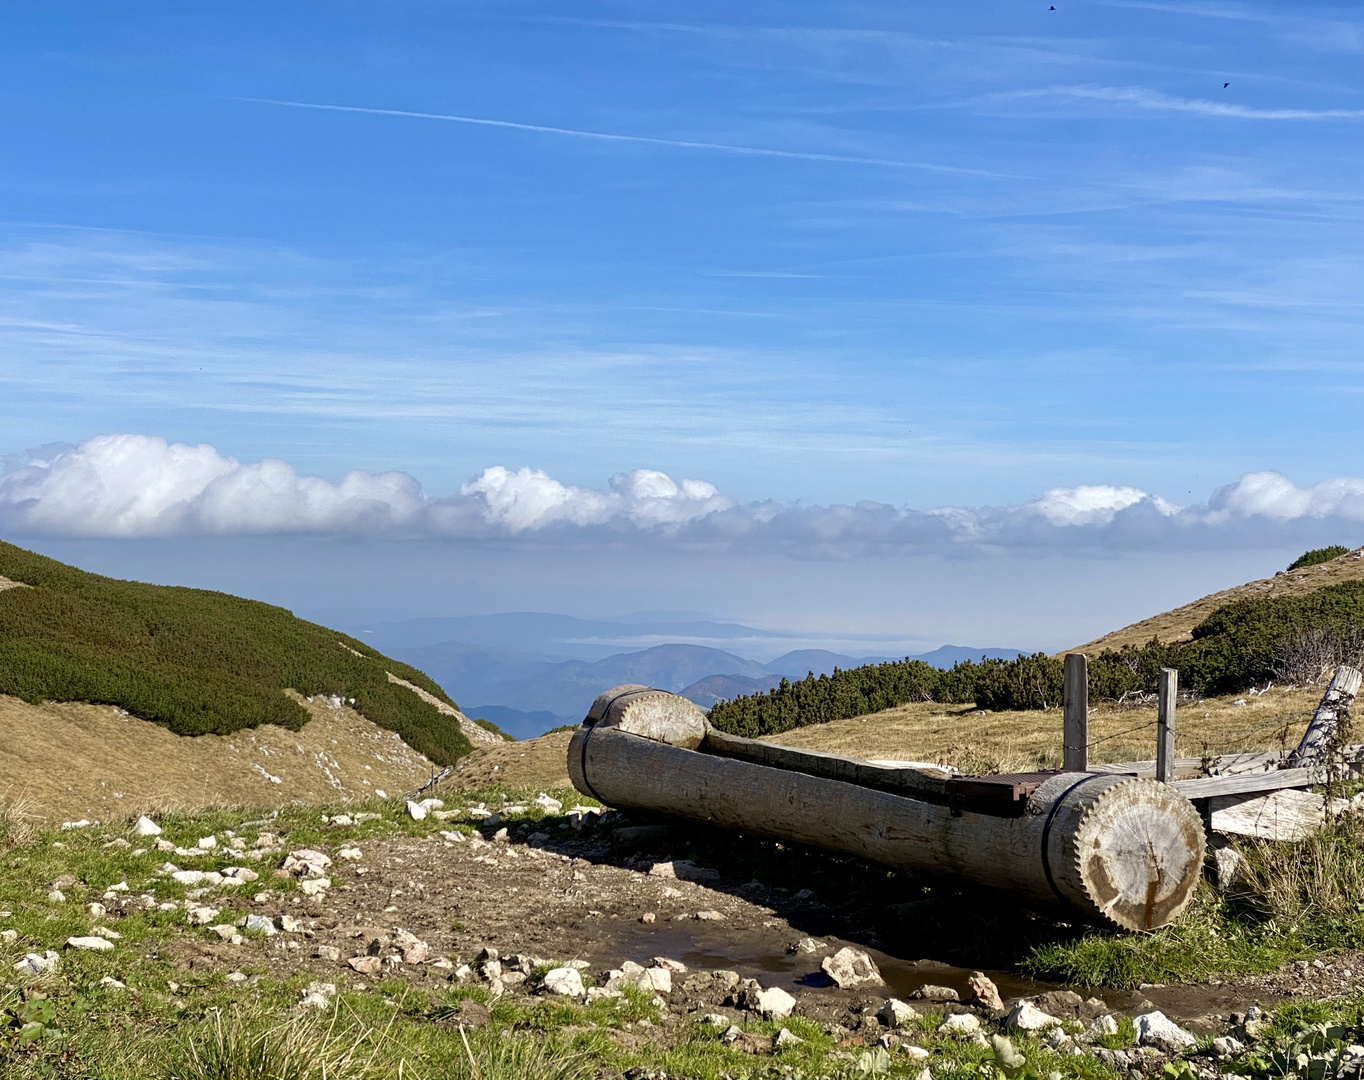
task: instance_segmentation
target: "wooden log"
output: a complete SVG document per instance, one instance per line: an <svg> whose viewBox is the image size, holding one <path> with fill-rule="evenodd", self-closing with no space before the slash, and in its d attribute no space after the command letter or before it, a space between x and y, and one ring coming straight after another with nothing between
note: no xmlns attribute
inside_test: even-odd
<svg viewBox="0 0 1364 1080"><path fill-rule="evenodd" d="M1289 759L1290 768L1322 761L1341 716L1347 713L1360 688L1364 675L1353 667L1341 665L1334 674L1299 745Z"/></svg>
<svg viewBox="0 0 1364 1080"><path fill-rule="evenodd" d="M1081 653L1070 653L1064 657L1063 708L1063 768L1068 771L1086 772L1088 764L1088 747L1087 728L1088 714L1087 657Z"/></svg>
<svg viewBox="0 0 1364 1080"><path fill-rule="evenodd" d="M1158 702L1157 745L1155 779L1161 782L1169 782L1174 779L1175 767L1175 724L1178 674L1176 669L1161 668L1158 679Z"/></svg>
<svg viewBox="0 0 1364 1080"><path fill-rule="evenodd" d="M1005 890L1031 907L1131 929L1150 929L1175 921L1189 903L1203 866L1203 822L1189 801L1166 784L1108 774L1058 773L1047 778L1032 793L1021 816L1005 816L965 810L804 771L705 752L712 734L694 748L673 741L690 742L694 730L683 705L676 706L677 724L654 723L648 737L626 731L610 719L622 711L617 703L589 718L574 736L567 755L574 786L608 804L666 814L755 835L842 852L898 869L949 876Z"/></svg>

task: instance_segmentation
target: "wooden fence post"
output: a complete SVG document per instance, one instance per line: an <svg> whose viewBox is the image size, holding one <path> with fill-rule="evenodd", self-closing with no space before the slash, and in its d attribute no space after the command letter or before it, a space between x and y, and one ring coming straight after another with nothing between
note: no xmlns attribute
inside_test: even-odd
<svg viewBox="0 0 1364 1080"><path fill-rule="evenodd" d="M1158 714L1155 780L1169 784L1174 778L1176 707L1178 676L1177 669L1163 668L1159 672L1158 693Z"/></svg>
<svg viewBox="0 0 1364 1080"><path fill-rule="evenodd" d="M1088 749L1087 726L1088 711L1087 656L1081 653L1070 653L1064 657L1063 728L1063 768L1067 771L1088 771Z"/></svg>

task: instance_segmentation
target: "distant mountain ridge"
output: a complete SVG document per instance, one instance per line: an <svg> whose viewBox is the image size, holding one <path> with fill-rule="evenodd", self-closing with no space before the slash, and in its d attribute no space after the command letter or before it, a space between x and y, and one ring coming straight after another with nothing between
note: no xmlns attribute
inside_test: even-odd
<svg viewBox="0 0 1364 1080"><path fill-rule="evenodd" d="M806 676L904 657L856 657L819 649L792 650L764 664L722 649L683 643L662 644L636 651L615 653L595 660L571 659L499 646L448 641L408 648L388 646L393 655L424 671L460 700L483 703L469 709L470 715L488 719L517 738L533 737L561 724L578 722L598 693L610 686L634 682L681 694L706 709L719 700L773 689L783 677L796 681ZM912 658L948 667L960 659L985 656L1014 657L1019 651L946 646ZM430 620L443 626L458 620Z"/></svg>

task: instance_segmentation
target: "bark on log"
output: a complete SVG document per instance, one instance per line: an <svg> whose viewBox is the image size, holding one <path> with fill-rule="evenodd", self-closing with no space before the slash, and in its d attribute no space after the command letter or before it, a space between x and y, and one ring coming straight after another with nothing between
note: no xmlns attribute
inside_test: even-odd
<svg viewBox="0 0 1364 1080"><path fill-rule="evenodd" d="M1191 803L1170 787L1147 780L1096 773L1061 773L1047 780L1031 796L1022 816L1006 817L966 811L821 775L705 752L706 721L698 708L669 694L646 699L633 686L604 693L570 743L567 765L576 788L611 805L663 813L760 836L843 852L896 868L955 877L1011 892L1032 907L1131 929L1150 929L1174 922L1190 902L1204 859L1204 824ZM628 716L650 700L648 735ZM673 720L663 719L670 697Z"/></svg>

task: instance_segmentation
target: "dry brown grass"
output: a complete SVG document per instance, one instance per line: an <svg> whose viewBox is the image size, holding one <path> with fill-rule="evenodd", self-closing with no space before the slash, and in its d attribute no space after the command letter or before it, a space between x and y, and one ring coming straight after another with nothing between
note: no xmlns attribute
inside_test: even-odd
<svg viewBox="0 0 1364 1080"><path fill-rule="evenodd" d="M481 788L498 784L514 788L535 788L543 790L572 787L567 771L566 756L572 732L552 732L536 739L499 744L476 750L459 761L451 778L442 787L445 791Z"/></svg>
<svg viewBox="0 0 1364 1080"><path fill-rule="evenodd" d="M416 788L430 778L431 762L350 708L332 710L320 699L310 703L298 698L312 717L299 733L268 725L223 736L182 737L112 707L70 703L32 705L0 694L0 727L5 747L0 756L0 789L10 800L22 800L36 817L51 820L126 818L147 811L202 809L208 807L329 803L371 798L376 788L393 796ZM281 781L271 782L255 765Z"/></svg>
<svg viewBox="0 0 1364 1080"><path fill-rule="evenodd" d="M897 759L942 762L974 774L1060 767L1062 720L1061 710L982 712L970 706L913 703L865 716L805 727L768 737L770 742L870 759ZM1180 704L1177 713L1177 756L1187 757L1255 750L1266 751L1295 745L1321 696L1321 687L1275 689L1261 695L1220 698ZM1102 763L1151 759L1154 755L1155 707L1101 703L1090 711L1091 762Z"/></svg>
<svg viewBox="0 0 1364 1080"><path fill-rule="evenodd" d="M1079 651L1093 655L1106 649L1119 649L1124 645L1142 646L1155 637L1167 643L1188 640L1194 627L1220 607L1233 601L1251 598L1299 596L1328 586L1364 579L1364 547L1327 562L1267 579L1262 579L1215 593L1188 604L1109 633L1098 639L1065 651Z"/></svg>

